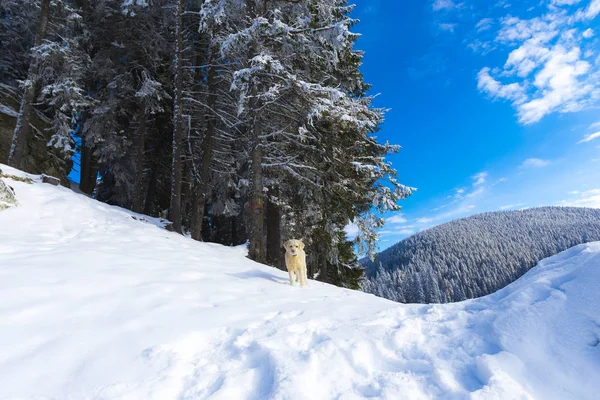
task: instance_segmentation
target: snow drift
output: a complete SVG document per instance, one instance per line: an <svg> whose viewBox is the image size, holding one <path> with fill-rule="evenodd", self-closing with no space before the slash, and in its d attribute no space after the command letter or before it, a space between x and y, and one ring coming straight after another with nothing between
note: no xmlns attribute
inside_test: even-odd
<svg viewBox="0 0 600 400"><path fill-rule="evenodd" d="M545 260L512 285L485 298L447 305L401 305L369 295L310 281L307 289L288 286L286 273L246 260L244 249L197 243L157 227L158 221L97 202L64 188L42 184L34 177L35 184L11 181L20 206L0 212L0 399L355 399L370 398L393 399L502 399L525 398L552 399L594 399L600 390L600 242L580 246ZM21 175L18 171L2 166L6 173Z"/></svg>

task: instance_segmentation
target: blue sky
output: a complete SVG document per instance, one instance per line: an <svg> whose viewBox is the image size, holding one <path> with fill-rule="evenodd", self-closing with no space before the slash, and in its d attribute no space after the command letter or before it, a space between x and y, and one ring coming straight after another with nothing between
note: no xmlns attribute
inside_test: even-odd
<svg viewBox="0 0 600 400"><path fill-rule="evenodd" d="M357 47L365 51L363 72L376 97L375 105L391 109L379 134L379 138L403 146L403 150L391 159L403 183L420 189L415 195L403 202L403 212L387 216L389 222L381 232L381 250L413 233L444 222L481 212L547 205L600 206L600 0L478 0L426 0L422 1L358 0L354 16L362 21L353 30L362 34Z"/></svg>

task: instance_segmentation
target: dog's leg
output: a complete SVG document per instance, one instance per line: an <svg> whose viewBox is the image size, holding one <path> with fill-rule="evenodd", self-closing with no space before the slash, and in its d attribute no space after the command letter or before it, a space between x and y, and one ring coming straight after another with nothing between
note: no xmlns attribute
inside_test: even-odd
<svg viewBox="0 0 600 400"><path fill-rule="evenodd" d="M289 275L290 285L294 286L294 272L290 270L288 271Z"/></svg>
<svg viewBox="0 0 600 400"><path fill-rule="evenodd" d="M304 278L305 286L308 286L307 271L306 267L304 270Z"/></svg>
<svg viewBox="0 0 600 400"><path fill-rule="evenodd" d="M307 270L306 268L302 268L301 273L300 271L301 277L301 286L305 287L308 286L307 281Z"/></svg>

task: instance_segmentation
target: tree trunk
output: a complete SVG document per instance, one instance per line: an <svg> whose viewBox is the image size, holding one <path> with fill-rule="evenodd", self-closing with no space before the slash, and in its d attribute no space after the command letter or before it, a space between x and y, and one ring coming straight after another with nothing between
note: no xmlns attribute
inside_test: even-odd
<svg viewBox="0 0 600 400"><path fill-rule="evenodd" d="M153 213L157 210L153 209L156 196L157 196L157 176L159 165L158 160L153 160L155 161L150 163L151 167L149 176L147 181L148 183L148 188L146 192L144 204L144 214L153 216Z"/></svg>
<svg viewBox="0 0 600 400"><path fill-rule="evenodd" d="M33 56L30 62L28 74L15 129L9 154L8 164L16 168L21 168L22 161L25 154L26 144L31 136L32 130L31 125L34 113L33 103L35 99L38 85L35 83L39 68L37 58ZM41 10L35 42L35 47L40 46L45 35L48 19L50 0L42 0L41 5Z"/></svg>
<svg viewBox="0 0 600 400"><path fill-rule="evenodd" d="M84 193L91 195L95 189L98 172L98 168L97 161L93 155L94 149L88 145L84 138L82 139L81 146L81 162L80 185L80 190Z"/></svg>
<svg viewBox="0 0 600 400"><path fill-rule="evenodd" d="M144 206L144 202L145 198L144 193L144 183L145 185L144 177L145 145L147 125L147 115L143 112L140 123L139 135L137 145L135 175L135 183L133 197L133 212L142 213Z"/></svg>
<svg viewBox="0 0 600 400"><path fill-rule="evenodd" d="M285 269L281 259L281 214L279 208L269 200L267 200L267 206L266 211L267 219L267 262L274 267L281 269Z"/></svg>
<svg viewBox="0 0 600 400"><path fill-rule="evenodd" d="M249 257L253 260L262 263L266 263L265 222L264 213L263 178L262 161L263 163L262 128L259 113L259 103L257 99L258 91L255 80L251 78L251 85L252 85L250 102L249 107L251 136L250 134L251 157L250 175L251 177L251 201L249 207L249 217L250 223L249 232ZM256 19L259 15L256 1L248 1L248 12L251 19ZM249 61L258 54L258 44L254 41L250 47L249 56Z"/></svg>
<svg viewBox="0 0 600 400"><path fill-rule="evenodd" d="M215 108L217 99L216 90L216 83L217 73L216 68L212 65L214 61L214 56L219 49L213 48L211 51L211 56L207 57L209 65L207 75L207 86L208 96L207 101L208 109L205 115L206 122L205 126L206 128L201 145L202 151L202 159L200 169L200 176L194 196L194 201L192 225L192 238L196 240L202 240L202 225L204 220L206 197L208 191L210 178L211 162L213 154L214 142L217 121L213 111Z"/></svg>
<svg viewBox="0 0 600 400"><path fill-rule="evenodd" d="M182 53L183 49L183 29L182 24L183 4L184 0L178 0L177 4L175 33L176 37L175 62L174 95L173 128L173 153L172 160L171 195L169 213L169 219L172 223L172 230L178 233L182 233L181 218L181 198L182 176L182 139L183 135L182 128L182 105L183 83Z"/></svg>
<svg viewBox="0 0 600 400"><path fill-rule="evenodd" d="M266 262L265 247L265 231L263 181L263 174L262 167L263 153L262 149L260 124L258 116L254 114L253 119L253 126L251 140L251 144L252 162L251 166L252 188L251 202L249 207L250 217L249 248L249 255L252 260L262 263Z"/></svg>

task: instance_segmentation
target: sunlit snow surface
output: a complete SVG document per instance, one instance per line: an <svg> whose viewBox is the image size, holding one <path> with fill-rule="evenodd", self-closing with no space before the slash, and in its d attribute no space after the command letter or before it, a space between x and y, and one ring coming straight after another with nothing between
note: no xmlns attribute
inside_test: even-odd
<svg viewBox="0 0 600 400"><path fill-rule="evenodd" d="M600 243L579 246L543 262L517 282L491 296L457 304L430 306L403 306L368 295L310 281L307 289L288 286L287 274L246 260L244 249L197 243L159 228L157 220L138 221L141 216L100 203L68 190L40 183L28 184L5 179L16 191L19 207L0 212L0 399L326 399L527 399L599 399L600 383ZM2 164L3 173L24 175Z"/></svg>

